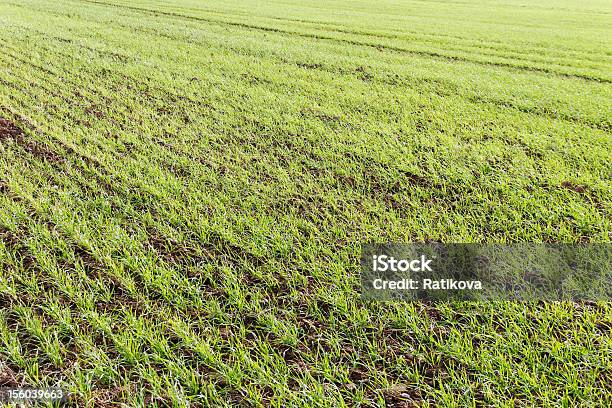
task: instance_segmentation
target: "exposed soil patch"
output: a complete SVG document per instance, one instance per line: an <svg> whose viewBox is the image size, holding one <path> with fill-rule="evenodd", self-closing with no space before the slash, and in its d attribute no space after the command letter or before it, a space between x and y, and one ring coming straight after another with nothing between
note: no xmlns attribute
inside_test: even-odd
<svg viewBox="0 0 612 408"><path fill-rule="evenodd" d="M20 128L12 122L6 119L0 118L0 143L4 143L11 140L20 146L29 153L35 157L52 163L58 163L63 162L66 160L43 144L34 140L27 138L21 128Z"/></svg>
<svg viewBox="0 0 612 408"><path fill-rule="evenodd" d="M148 245L156 251L162 259L169 263L183 266L191 264L199 264L205 262L219 261L231 265L235 265L237 261L241 261L246 262L256 268L262 266L266 263L263 257L253 254L229 242L217 234L212 234L209 238L210 242L198 242L190 245L187 243L180 243L173 239L165 236L160 232L152 228L147 228L148 241Z"/></svg>
<svg viewBox="0 0 612 408"><path fill-rule="evenodd" d="M4 228L0 226L0 241L2 241L8 250L14 253L18 259L21 259L24 267L28 269L33 269L37 268L37 264L34 256L23 246L24 238L20 236L16 233Z"/></svg>
<svg viewBox="0 0 612 408"><path fill-rule="evenodd" d="M163 260L170 264L176 264L181 266L185 266L189 264L196 264L206 260L199 256L195 248L191 247L184 243L180 243L173 239L165 236L153 228L147 228L148 238L148 245L156 251Z"/></svg>
<svg viewBox="0 0 612 408"><path fill-rule="evenodd" d="M127 401L127 396L134 393L136 389L130 389L124 386L117 386L110 388L102 388L95 391L94 396L94 405L103 408L108 407L117 406L119 402Z"/></svg>
<svg viewBox="0 0 612 408"><path fill-rule="evenodd" d="M11 140L21 146L27 151L39 158L45 158L54 165L67 163L66 158L42 144L33 140L27 140L23 130L14 123L6 119L0 118L0 143ZM73 157L92 169L95 169L104 175L108 176L109 174L105 167L97 159L83 155L70 146L60 140L55 140L54 143L57 143L65 151L65 155ZM114 190L107 181L99 177L99 175L82 168L84 166L79 166L75 168L84 173L86 178L95 177L98 185L108 192L112 192ZM28 122L24 119L21 119L31 132L38 132L34 125ZM2 187L0 182L0 192L2 192Z"/></svg>
<svg viewBox="0 0 612 408"><path fill-rule="evenodd" d="M566 189L582 194L586 192L586 187L582 185L577 185L569 181L565 181L561 183L561 186Z"/></svg>
<svg viewBox="0 0 612 408"><path fill-rule="evenodd" d="M398 384L388 389L383 391L383 394L387 407L402 408L418 407L422 401L419 390L411 388L405 385Z"/></svg>
<svg viewBox="0 0 612 408"><path fill-rule="evenodd" d="M372 80L374 76L372 74L366 67L360 66L355 70L358 75L357 75L360 80L368 82Z"/></svg>
<svg viewBox="0 0 612 408"><path fill-rule="evenodd" d="M594 191L587 186L583 185L576 184L569 181L564 181L560 184L562 188L566 189L579 194L581 196L588 202L596 207L597 209L604 210L605 206L597 196Z"/></svg>
<svg viewBox="0 0 612 408"><path fill-rule="evenodd" d="M16 387L20 385L17 379L17 374L9 367L5 365L0 363L0 387Z"/></svg>
<svg viewBox="0 0 612 408"><path fill-rule="evenodd" d="M85 113L98 119L104 118L106 116L105 115L100 106L92 105L85 109Z"/></svg>
<svg viewBox="0 0 612 408"><path fill-rule="evenodd" d="M19 245L20 239L18 236L9 230L4 228L0 226L0 240L4 242L8 247L13 249L17 247Z"/></svg>
<svg viewBox="0 0 612 408"><path fill-rule="evenodd" d="M301 68L310 69L320 69L324 66L322 64L316 63L298 62L297 61L296 65Z"/></svg>
<svg viewBox="0 0 612 408"><path fill-rule="evenodd" d="M24 132L19 128L13 123L5 119L0 118L0 142L5 142L3 141L11 139L15 139Z"/></svg>
<svg viewBox="0 0 612 408"><path fill-rule="evenodd" d="M301 113L303 117L314 117L325 123L340 123L341 119L340 116L326 113L315 109L306 108L308 109L303 109Z"/></svg>

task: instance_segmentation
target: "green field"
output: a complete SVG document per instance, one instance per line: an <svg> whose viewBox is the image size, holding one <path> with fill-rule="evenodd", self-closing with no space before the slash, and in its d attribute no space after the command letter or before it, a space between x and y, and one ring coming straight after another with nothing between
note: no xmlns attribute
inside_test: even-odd
<svg viewBox="0 0 612 408"><path fill-rule="evenodd" d="M0 386L60 386L72 394L69 405L82 407L149 406L397 407L428 406L605 406L612 403L612 308L609 303L374 303L359 299L359 257L362 242L612 242L612 157L612 5L611 1L545 0L423 1L265 0L78 1L0 0Z"/></svg>

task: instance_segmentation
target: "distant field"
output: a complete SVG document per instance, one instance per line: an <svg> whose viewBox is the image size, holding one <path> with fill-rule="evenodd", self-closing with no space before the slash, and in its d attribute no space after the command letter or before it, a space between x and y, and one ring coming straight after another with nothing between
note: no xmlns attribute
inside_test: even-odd
<svg viewBox="0 0 612 408"><path fill-rule="evenodd" d="M612 309L609 304L387 304L359 300L358 261L362 242L612 242L612 157L612 3L608 1L347 1L250 0L232 1L1 1L0 6L0 385L60 386L72 393L72 406L332 406L594 406L612 404Z"/></svg>

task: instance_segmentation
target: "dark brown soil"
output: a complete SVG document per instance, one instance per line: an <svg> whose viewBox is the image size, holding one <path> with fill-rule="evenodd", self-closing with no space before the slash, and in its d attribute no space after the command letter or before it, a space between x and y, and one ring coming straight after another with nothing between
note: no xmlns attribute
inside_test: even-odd
<svg viewBox="0 0 612 408"><path fill-rule="evenodd" d="M0 142L5 142L3 141L11 139L16 140L18 137L24 133L13 123L5 119L0 118Z"/></svg>
<svg viewBox="0 0 612 408"><path fill-rule="evenodd" d="M65 161L65 159L45 145L35 140L27 138L22 129L12 122L4 118L0 118L0 143L6 143L7 141L12 140L33 156L39 159L53 163L57 163Z"/></svg>

